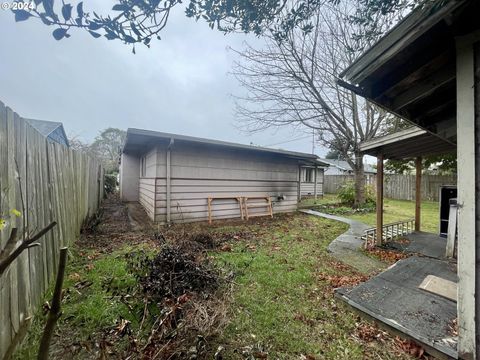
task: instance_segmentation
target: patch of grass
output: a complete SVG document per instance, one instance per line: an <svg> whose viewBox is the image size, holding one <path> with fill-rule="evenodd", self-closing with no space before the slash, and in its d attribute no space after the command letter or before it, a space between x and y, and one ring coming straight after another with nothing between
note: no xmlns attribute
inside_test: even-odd
<svg viewBox="0 0 480 360"><path fill-rule="evenodd" d="M308 207L321 204L322 205L334 204L338 203L338 200L336 196L332 194L324 194L323 196L319 196L316 200L312 197L308 198L305 198L301 200L300 205L302 207Z"/></svg>
<svg viewBox="0 0 480 360"><path fill-rule="evenodd" d="M138 327L138 322L126 304L106 290L106 284L109 283L120 291L124 290L125 294L136 281L134 277L127 269L127 263L124 255L133 249L129 246L109 254L100 254L92 250L86 251L74 250L69 258L63 289L62 315L57 325L56 334L60 333L70 341L80 343L90 338L95 338L96 333L106 328L115 326L117 320L122 318L132 322L132 327ZM40 340L46 320L46 315L39 309L34 317L32 325L26 337L15 353L14 359L31 359L36 357ZM63 351L60 344L55 344L55 337L50 351L58 357L62 356L58 353ZM45 301L50 301L53 291L53 287L45 295Z"/></svg>
<svg viewBox="0 0 480 360"><path fill-rule="evenodd" d="M384 199L384 223L390 223L414 218L415 214L415 201ZM427 232L438 233L439 225L439 207L438 202L423 201L421 207L421 230ZM374 210L373 212L353 213L344 212L342 215L349 218L360 221L372 226L372 227L376 225L376 214ZM325 194L322 199L317 200L317 205L327 205L338 204L339 201L335 194ZM307 204L313 205L313 202L307 202Z"/></svg>
<svg viewBox="0 0 480 360"><path fill-rule="evenodd" d="M384 223L390 223L414 218L415 214L415 203L412 201L384 199ZM439 219L439 212L438 203L436 202L423 201L421 207L421 230L424 231L434 233L438 233ZM361 221L369 225L375 226L376 222L376 213L368 213L366 214L355 214L348 217L350 218Z"/></svg>
<svg viewBox="0 0 480 360"><path fill-rule="evenodd" d="M339 264L325 252L328 244L336 237L348 229L345 224L305 215L298 215L283 218L281 222L274 222L268 231L261 231L254 244L236 244L231 252L213 254L219 264L232 270L236 275L236 288L230 310L231 322L218 342L226 347L225 359L242 359L241 352L247 352L259 344L268 354L268 358L279 359L291 359L309 355L319 358L334 359L363 359L367 357L387 359L408 358L407 356L395 354L384 344L364 344L353 337L359 319L351 311L334 299L331 286L323 280L328 275L338 275L353 276L356 272L345 266Z"/></svg>

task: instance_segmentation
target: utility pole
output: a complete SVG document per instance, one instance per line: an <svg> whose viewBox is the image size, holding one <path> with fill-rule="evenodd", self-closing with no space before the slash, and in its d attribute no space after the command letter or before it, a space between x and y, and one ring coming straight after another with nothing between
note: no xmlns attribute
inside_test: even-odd
<svg viewBox="0 0 480 360"><path fill-rule="evenodd" d="M312 153L314 156L315 152L315 131L316 130L312 129Z"/></svg>

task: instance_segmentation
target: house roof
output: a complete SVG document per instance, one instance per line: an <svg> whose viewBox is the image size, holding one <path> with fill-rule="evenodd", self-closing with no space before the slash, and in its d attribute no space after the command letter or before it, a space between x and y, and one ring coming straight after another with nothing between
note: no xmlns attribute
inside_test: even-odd
<svg viewBox="0 0 480 360"><path fill-rule="evenodd" d="M55 122L43 120L31 119L25 119L27 122L43 135L46 137L59 127L64 125L60 122Z"/></svg>
<svg viewBox="0 0 480 360"><path fill-rule="evenodd" d="M322 159L320 160L328 164L333 167L339 168L340 170L347 171L353 171L352 167L350 166L348 162L344 160L330 159ZM373 166L369 164L364 164L364 172L367 173L376 173L376 170Z"/></svg>
<svg viewBox="0 0 480 360"><path fill-rule="evenodd" d="M375 138L360 144L360 150L365 154L373 156L377 156L381 154L387 159L403 159L414 158L419 156L434 155L441 155L455 152L456 148L453 144L437 136L417 127L413 127L391 134Z"/></svg>
<svg viewBox="0 0 480 360"><path fill-rule="evenodd" d="M459 38L475 33L480 27L477 16L480 12L480 1L472 0L453 0L449 1L429 1L420 6L396 26L340 74L344 80L339 80L340 84L393 113L455 144L456 136L456 45Z"/></svg>
<svg viewBox="0 0 480 360"><path fill-rule="evenodd" d="M306 164L314 164L326 166L329 165L319 160L317 155L311 154L257 146L241 144L217 140L184 135L160 132L133 128L128 128L123 149L123 153L141 154L160 141L178 143L193 143L220 148L230 148L252 152L268 153L301 160Z"/></svg>
<svg viewBox="0 0 480 360"><path fill-rule="evenodd" d="M25 118L24 120L37 130L40 133L47 138L56 130L59 128L63 136L66 145L68 146L68 139L65 132L62 122L57 122L42 120ZM55 139L51 138L51 140L56 141Z"/></svg>

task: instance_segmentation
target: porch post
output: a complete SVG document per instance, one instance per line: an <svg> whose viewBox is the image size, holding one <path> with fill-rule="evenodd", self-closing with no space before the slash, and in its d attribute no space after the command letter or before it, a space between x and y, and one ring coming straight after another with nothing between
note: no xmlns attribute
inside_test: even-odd
<svg viewBox="0 0 480 360"><path fill-rule="evenodd" d="M383 241L383 189L384 178L383 161L383 154L379 154L377 157L377 168L376 185L377 189L376 196L377 194L376 201L376 235L377 233L376 240L376 244L381 245Z"/></svg>
<svg viewBox="0 0 480 360"><path fill-rule="evenodd" d="M416 183L415 206L415 231L420 231L421 227L421 188L422 166L422 157L418 157L415 159L416 175Z"/></svg>
<svg viewBox="0 0 480 360"><path fill-rule="evenodd" d="M314 199L317 200L317 171L318 173L317 165L315 165L314 172L315 172L314 177Z"/></svg>
<svg viewBox="0 0 480 360"><path fill-rule="evenodd" d="M301 165L298 165L298 175L297 192L297 207L298 207L301 201L301 185L302 173L302 169Z"/></svg>
<svg viewBox="0 0 480 360"><path fill-rule="evenodd" d="M457 303L459 332L458 343L458 354L460 359L476 359L476 318L477 314L476 307L476 269L477 245L476 240L477 236L476 221L476 200L478 196L475 185L476 181L475 137L475 117L474 54L472 42L467 39L458 38L457 43L457 74L456 78L457 94L457 152L458 170L457 174L458 194L458 272L459 276L458 289L458 299Z"/></svg>
<svg viewBox="0 0 480 360"><path fill-rule="evenodd" d="M172 138L167 148L166 157L166 222L169 223L171 222L171 149L174 143L174 139Z"/></svg>

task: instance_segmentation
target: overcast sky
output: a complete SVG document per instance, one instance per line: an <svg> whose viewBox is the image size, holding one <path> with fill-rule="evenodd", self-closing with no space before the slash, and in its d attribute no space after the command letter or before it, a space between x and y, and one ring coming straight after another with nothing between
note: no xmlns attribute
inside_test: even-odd
<svg viewBox="0 0 480 360"><path fill-rule="evenodd" d="M95 39L84 31L73 31L70 38L57 41L50 35L54 28L46 26L36 19L15 23L12 12L0 10L1 55L0 60L0 100L24 117L63 122L68 135L77 136L86 141L91 141L100 130L109 127L127 128L131 127L232 141L246 144L250 143L312 153L312 138L304 133L294 133L292 129L274 130L252 135L240 132L236 125L232 95L242 92L233 76L228 75L235 56L227 47L241 48L244 40L260 45L262 41L252 36L236 34L224 35L217 31L210 30L206 23L195 21L184 16L184 8L179 6L170 19L161 41L153 40L151 49L141 46L137 47L136 55L132 54L131 47L123 44L119 41L109 41L103 38ZM84 0L84 10L102 9L108 1ZM325 155L325 150L317 147L316 154Z"/></svg>

